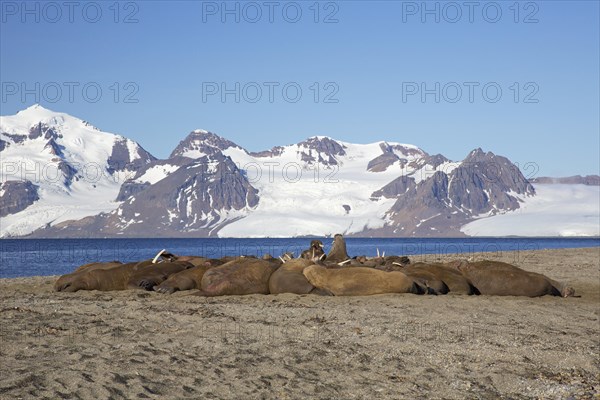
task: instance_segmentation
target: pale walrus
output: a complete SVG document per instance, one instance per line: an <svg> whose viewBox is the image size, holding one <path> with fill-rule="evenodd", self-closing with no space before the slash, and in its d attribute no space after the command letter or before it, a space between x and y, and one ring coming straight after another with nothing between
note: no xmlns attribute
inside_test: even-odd
<svg viewBox="0 0 600 400"><path fill-rule="evenodd" d="M305 250L301 253L301 258L307 259L310 260L317 258L318 259L325 259L324 255L323 244L320 240L313 240L312 239L311 244L309 249Z"/></svg>
<svg viewBox="0 0 600 400"><path fill-rule="evenodd" d="M56 291L67 292L75 292L79 290L98 290L102 291L123 290L131 288L143 288L149 290L155 285L159 284L171 274L193 266L187 263L163 263L153 264L151 260L146 260L141 262L135 262L124 264L117 264L94 267L90 266L78 272L61 276L57 281L54 288Z"/></svg>
<svg viewBox="0 0 600 400"><path fill-rule="evenodd" d="M204 274L201 281L200 291L197 295L209 296L232 295L261 294L269 294L269 279L272 273L278 268L277 264L267 261L254 258L238 258L222 265L208 270Z"/></svg>
<svg viewBox="0 0 600 400"><path fill-rule="evenodd" d="M318 265L315 265L304 268L303 274L313 286L327 291L337 296L358 296L388 293L408 293L423 294L422 289L418 286L414 280L401 272L386 272L371 268L365 267L358 267L335 269L329 269Z"/></svg>
<svg viewBox="0 0 600 400"><path fill-rule="evenodd" d="M345 240L341 234L335 234L333 244L330 252L326 255L326 260L330 262L337 263L345 261L350 258L347 253Z"/></svg>
<svg viewBox="0 0 600 400"><path fill-rule="evenodd" d="M575 290L571 287L553 280L539 273L529 272L510 264L494 261L486 260L472 263L466 262L461 263L455 266L479 291L482 295L518 296L537 297L547 295L552 295L566 297L575 296Z"/></svg>

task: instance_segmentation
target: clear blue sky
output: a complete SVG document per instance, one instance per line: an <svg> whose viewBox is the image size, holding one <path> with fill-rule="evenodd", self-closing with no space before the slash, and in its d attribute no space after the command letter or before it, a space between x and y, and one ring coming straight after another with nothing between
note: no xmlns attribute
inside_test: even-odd
<svg viewBox="0 0 600 400"><path fill-rule="evenodd" d="M39 81L40 104L48 108L78 116L105 130L122 134L136 140L158 157L165 157L193 128L209 129L253 151L296 142L313 135L325 135L346 141L363 143L385 140L415 144L427 151L460 160L476 146L501 154L522 165L530 161L540 165L539 175L561 176L598 173L600 161L599 92L599 3L595 1L559 1L519 2L517 16L514 2L477 3L472 12L463 3L427 2L429 8L439 7L439 23L434 14L423 14L422 2L365 1L321 2L316 16L314 2L275 2L272 17L264 2L246 3L227 2L229 9L239 8L238 23L235 14L222 15L224 2L124 2L115 7L112 2L80 3L72 11L63 6L58 10L39 2L2 2L0 45L1 115L11 114L36 102L34 93L22 100L21 83L34 90ZM209 96L207 89L213 81L234 90L236 81L240 83L240 103L229 93L223 103L219 94ZM435 94L409 94L423 83L432 90L439 81L440 103L435 103ZM295 88L290 85L286 101L281 87L293 81L302 89L302 98L294 104ZM272 103L266 82L277 82ZM262 87L262 96L255 104L256 90L252 81ZM476 82L471 103L466 82ZM78 82L70 100L67 82ZM96 84L102 89L102 96L93 104ZM323 101L336 90L337 104ZM494 104L496 86L502 90L502 97ZM296 19L297 4L303 12L297 23L289 22ZM315 81L320 84L319 99L315 102ZM489 82L487 100L481 90ZM462 96L457 100L456 85L462 88ZM501 17L496 17L496 4L500 5ZM87 100L81 90L88 83ZM127 94L138 103L126 103ZM63 86L59 96L53 85ZM257 17L255 4L263 15ZM117 96L115 82L121 87ZM459 16L455 4L461 7Z"/></svg>

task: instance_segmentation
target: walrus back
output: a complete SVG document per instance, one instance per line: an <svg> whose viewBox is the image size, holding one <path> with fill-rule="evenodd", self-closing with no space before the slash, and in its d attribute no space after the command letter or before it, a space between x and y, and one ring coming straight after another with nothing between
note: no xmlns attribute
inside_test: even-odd
<svg viewBox="0 0 600 400"><path fill-rule="evenodd" d="M421 292L413 279L400 272L386 272L366 267L357 267L337 269L328 269L315 265L306 268L303 273L312 285L320 289L328 291L337 296L360 296L389 293L419 293Z"/></svg>
<svg viewBox="0 0 600 400"><path fill-rule="evenodd" d="M209 296L230 295L263 294L269 294L269 279L272 273L276 270L278 266L268 261L251 258L238 258L222 265L208 270L202 278L201 285L201 295Z"/></svg>
<svg viewBox="0 0 600 400"><path fill-rule="evenodd" d="M311 265L315 265L308 259L300 259L293 259L281 265L277 270L273 272L269 279L269 290L271 294L289 293L302 294L306 294L311 293L315 287L310 283L303 273L304 269Z"/></svg>

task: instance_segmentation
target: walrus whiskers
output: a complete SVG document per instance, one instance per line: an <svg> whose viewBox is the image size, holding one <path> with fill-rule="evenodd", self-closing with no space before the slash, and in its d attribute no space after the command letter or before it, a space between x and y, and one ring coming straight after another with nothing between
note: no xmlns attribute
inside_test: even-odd
<svg viewBox="0 0 600 400"><path fill-rule="evenodd" d="M162 249L154 258L153 257L152 264L156 264L159 257L165 252L166 252L166 249Z"/></svg>

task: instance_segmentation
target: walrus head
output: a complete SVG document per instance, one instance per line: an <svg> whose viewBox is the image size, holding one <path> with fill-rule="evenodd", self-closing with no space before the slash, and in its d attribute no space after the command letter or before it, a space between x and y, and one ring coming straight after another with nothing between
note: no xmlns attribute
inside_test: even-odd
<svg viewBox="0 0 600 400"><path fill-rule="evenodd" d="M337 263L338 262L344 261L350 258L347 253L345 240L341 234L335 234L333 244L330 251L327 255L327 259Z"/></svg>
<svg viewBox="0 0 600 400"><path fill-rule="evenodd" d="M321 240L312 240L311 243L311 248L314 249L322 249L324 246Z"/></svg>
<svg viewBox="0 0 600 400"><path fill-rule="evenodd" d="M563 297L571 297L575 296L575 290L573 287L567 286L561 291L562 298Z"/></svg>

